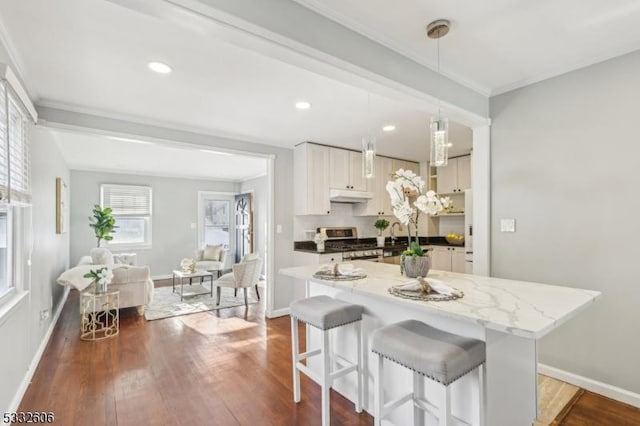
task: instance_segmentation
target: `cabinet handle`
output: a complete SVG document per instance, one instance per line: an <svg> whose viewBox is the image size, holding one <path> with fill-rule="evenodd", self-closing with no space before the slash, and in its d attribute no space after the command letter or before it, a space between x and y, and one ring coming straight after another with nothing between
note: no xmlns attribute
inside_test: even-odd
<svg viewBox="0 0 640 426"><path fill-rule="evenodd" d="M330 214L330 211L327 211L327 214Z"/></svg>

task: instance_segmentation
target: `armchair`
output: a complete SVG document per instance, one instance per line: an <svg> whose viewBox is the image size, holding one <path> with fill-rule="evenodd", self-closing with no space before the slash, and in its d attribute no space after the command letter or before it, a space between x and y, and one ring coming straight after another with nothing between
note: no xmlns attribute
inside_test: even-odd
<svg viewBox="0 0 640 426"><path fill-rule="evenodd" d="M197 250L195 254L196 265L196 269L209 271L212 272L217 272L217 277L219 278L225 266L226 257L229 249L223 248L220 250L218 259L205 258L205 252L208 247Z"/></svg>
<svg viewBox="0 0 640 426"><path fill-rule="evenodd" d="M232 272L225 274L216 281L217 289L217 294L216 305L220 304L221 287L227 287L236 289L243 288L244 292L244 298L245 306L248 306L247 292L247 288L255 286L258 299L260 299L257 283L261 274L263 261L260 257L255 257L246 260L244 259L239 263L233 265Z"/></svg>

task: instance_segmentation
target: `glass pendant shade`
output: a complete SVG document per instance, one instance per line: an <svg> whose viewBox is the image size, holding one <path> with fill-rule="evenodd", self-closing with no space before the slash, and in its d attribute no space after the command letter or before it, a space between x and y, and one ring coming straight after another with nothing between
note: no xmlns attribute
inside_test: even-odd
<svg viewBox="0 0 640 426"><path fill-rule="evenodd" d="M430 124L430 137L431 141L430 146L430 166L440 167L448 165L448 118L432 117Z"/></svg>
<svg viewBox="0 0 640 426"><path fill-rule="evenodd" d="M362 164L363 178L370 179L375 177L375 167L376 145L376 141L375 137L369 136L365 136L362 140Z"/></svg>

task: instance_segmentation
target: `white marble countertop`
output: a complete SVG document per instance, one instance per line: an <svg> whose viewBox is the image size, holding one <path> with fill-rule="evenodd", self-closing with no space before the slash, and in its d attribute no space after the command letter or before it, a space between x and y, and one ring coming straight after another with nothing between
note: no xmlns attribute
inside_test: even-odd
<svg viewBox="0 0 640 426"><path fill-rule="evenodd" d="M313 278L313 274L319 269L318 264L280 269L281 274L308 281L338 288L342 290L383 299L394 304L406 304L432 313L479 324L487 328L527 338L537 339L543 336L590 305L600 296L600 292L575 288L439 271L430 271L428 276L441 280L447 284L464 292L464 298L451 301L418 301L405 299L391 295L387 290L392 286L404 283L412 280L401 275L398 265L361 261L354 261L354 265L365 270L368 276L364 279L352 281L327 281Z"/></svg>

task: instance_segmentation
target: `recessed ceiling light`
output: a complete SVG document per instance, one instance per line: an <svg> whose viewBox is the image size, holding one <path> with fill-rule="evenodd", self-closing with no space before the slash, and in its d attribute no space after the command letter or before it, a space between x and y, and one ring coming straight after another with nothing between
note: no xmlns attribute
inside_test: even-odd
<svg viewBox="0 0 640 426"><path fill-rule="evenodd" d="M386 125L381 129L386 132L391 132L395 130L396 128L396 126L394 125Z"/></svg>
<svg viewBox="0 0 640 426"><path fill-rule="evenodd" d="M448 142L446 146L449 147L447 148L453 147L453 143L449 142L449 144Z"/></svg>
<svg viewBox="0 0 640 426"><path fill-rule="evenodd" d="M311 107L311 103L307 101L297 101L295 105L296 108L299 109L305 110L310 108Z"/></svg>
<svg viewBox="0 0 640 426"><path fill-rule="evenodd" d="M160 62L150 62L149 61L148 66L152 71L162 74L167 74L171 73L172 69L170 66L164 63Z"/></svg>

